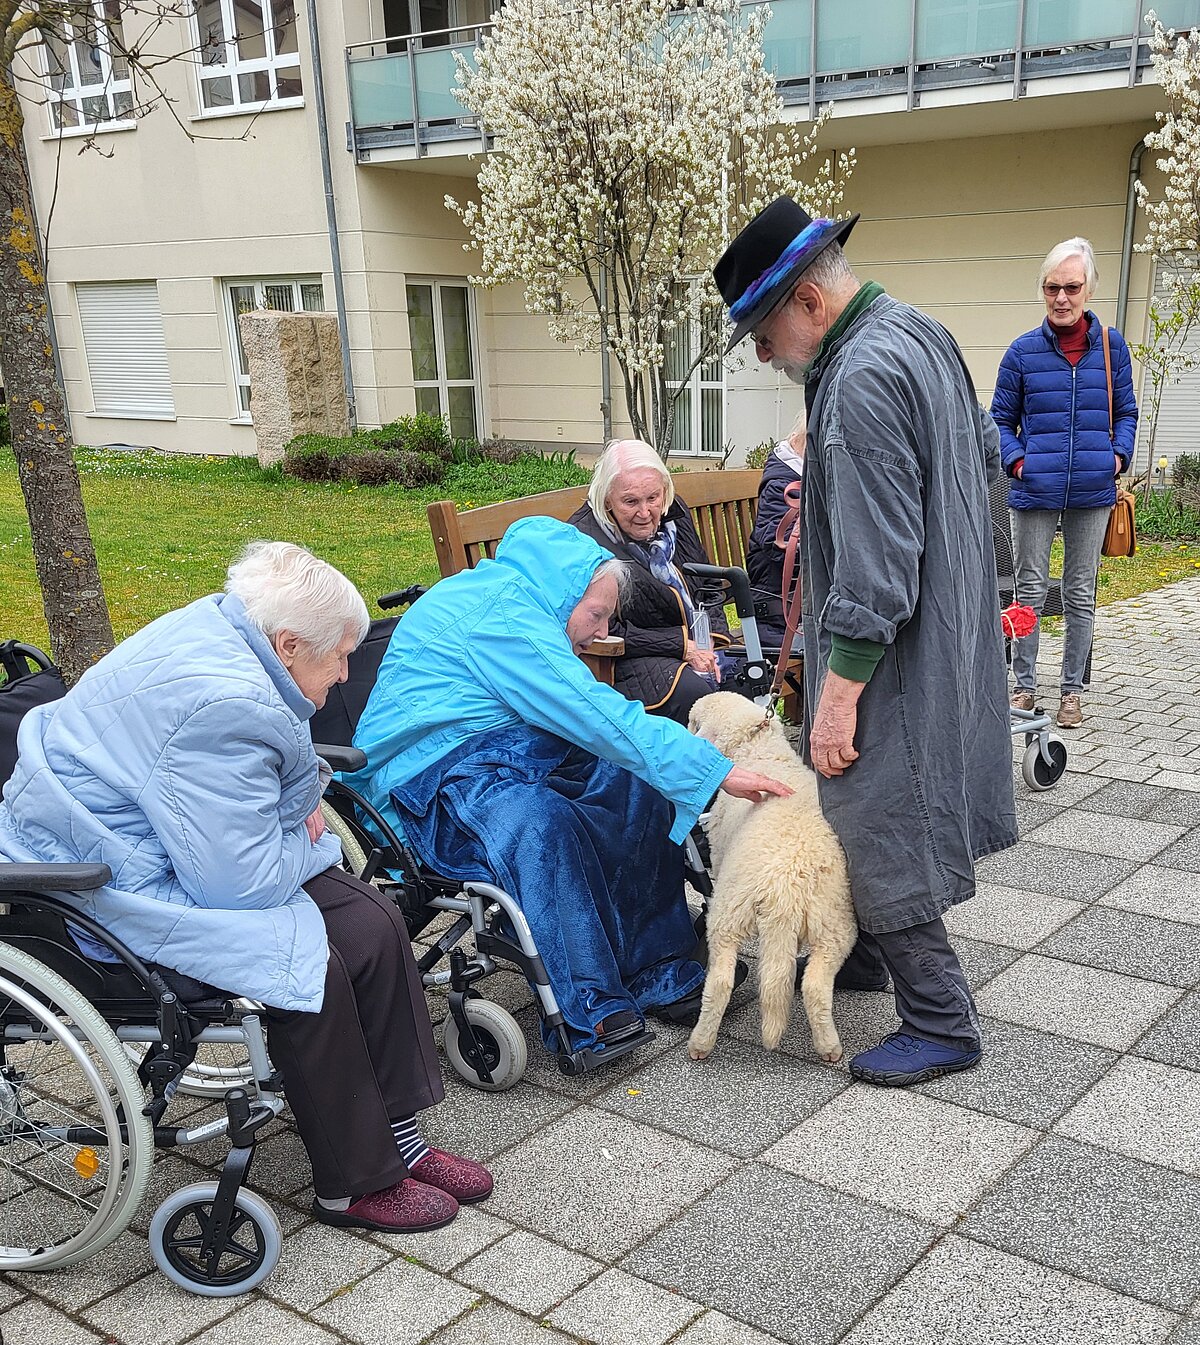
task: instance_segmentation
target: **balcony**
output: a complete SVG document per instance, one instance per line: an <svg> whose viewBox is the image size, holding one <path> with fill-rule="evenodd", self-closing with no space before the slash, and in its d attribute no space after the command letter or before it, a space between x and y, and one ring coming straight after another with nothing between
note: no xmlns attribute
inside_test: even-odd
<svg viewBox="0 0 1200 1345"><path fill-rule="evenodd" d="M769 0L770 13L763 48L785 104L809 120L825 102L888 98L891 105L912 110L932 91L957 90L969 101L969 90L990 88L992 96L1024 97L1038 79L1100 74L1133 86L1150 62L1143 16L1151 0L882 0ZM353 46L346 53L352 115L352 149L360 162L463 155L488 148L487 130L469 119L455 96L455 52L471 63L477 43L490 24ZM1200 24L1200 0L1161 0L1153 6L1164 24L1183 29ZM768 0L748 0L746 11Z"/></svg>

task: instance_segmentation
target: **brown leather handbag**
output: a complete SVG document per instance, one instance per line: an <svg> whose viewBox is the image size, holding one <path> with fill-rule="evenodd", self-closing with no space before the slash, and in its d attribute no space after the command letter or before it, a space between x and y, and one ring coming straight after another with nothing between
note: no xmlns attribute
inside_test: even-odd
<svg viewBox="0 0 1200 1345"><path fill-rule="evenodd" d="M1135 497L1132 493L1117 486L1116 499L1111 511L1102 546L1102 555L1114 557L1132 557L1136 550ZM1112 370L1108 327L1104 326L1101 331L1107 384L1110 442L1114 436Z"/></svg>

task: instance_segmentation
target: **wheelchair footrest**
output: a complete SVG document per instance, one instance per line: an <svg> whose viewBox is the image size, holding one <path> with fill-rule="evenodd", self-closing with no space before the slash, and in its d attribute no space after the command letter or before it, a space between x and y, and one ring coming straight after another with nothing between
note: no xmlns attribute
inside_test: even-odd
<svg viewBox="0 0 1200 1345"><path fill-rule="evenodd" d="M601 1048L583 1048L569 1052L560 1051L557 1055L558 1067L563 1074L572 1077L581 1075L609 1063L655 1039L656 1033L647 1028L637 1034Z"/></svg>

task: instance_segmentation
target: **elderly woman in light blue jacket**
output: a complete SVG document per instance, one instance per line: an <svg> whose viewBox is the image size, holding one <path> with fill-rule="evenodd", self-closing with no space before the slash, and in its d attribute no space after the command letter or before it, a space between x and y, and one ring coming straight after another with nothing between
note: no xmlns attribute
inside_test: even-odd
<svg viewBox="0 0 1200 1345"><path fill-rule="evenodd" d="M112 869L112 884L80 899L84 910L146 960L187 1000L189 978L266 1004L271 1051L313 1168L315 1216L324 1222L388 1232L421 1232L451 1221L460 1203L487 1197L492 1177L476 1163L424 1146L415 1115L444 1096L430 1026L403 919L392 903L339 869L340 848L321 816L322 772L307 723L334 684L347 678L347 658L366 633L369 614L348 579L298 545L254 542L230 569L225 594L209 596L154 621L89 669L65 698L29 711L18 729L18 762L0 803L0 857L15 861L102 862ZM80 943L85 954L103 958L105 949Z"/></svg>

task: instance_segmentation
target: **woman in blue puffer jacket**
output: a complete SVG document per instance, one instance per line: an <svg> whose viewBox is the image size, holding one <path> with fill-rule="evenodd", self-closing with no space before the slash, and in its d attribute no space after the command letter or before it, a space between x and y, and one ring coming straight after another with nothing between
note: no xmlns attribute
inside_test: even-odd
<svg viewBox="0 0 1200 1345"><path fill-rule="evenodd" d="M1001 361L991 411L1000 433L1003 467L1013 482L1009 495L1015 558L1017 600L1041 612L1048 588L1050 549L1061 521L1064 546L1062 595L1066 626L1057 724L1076 728L1082 721L1081 696L1093 635L1096 580L1104 534L1115 497L1115 479L1128 469L1134 448L1137 420L1130 354L1120 332L1107 328L1111 377L1106 368L1102 323L1086 306L1099 281L1091 242L1076 236L1051 249L1040 268L1039 285L1048 313L1040 327L1014 340ZM1031 710L1036 699L1037 630L1013 645L1014 707Z"/></svg>

